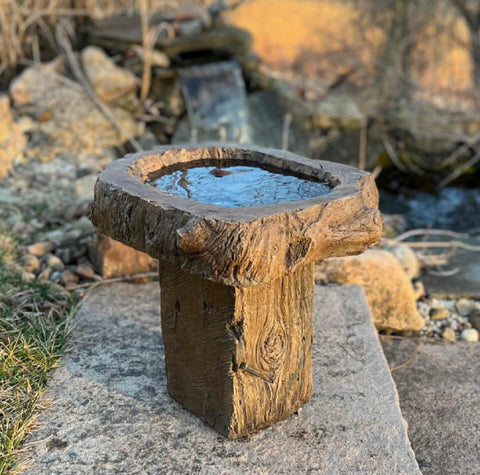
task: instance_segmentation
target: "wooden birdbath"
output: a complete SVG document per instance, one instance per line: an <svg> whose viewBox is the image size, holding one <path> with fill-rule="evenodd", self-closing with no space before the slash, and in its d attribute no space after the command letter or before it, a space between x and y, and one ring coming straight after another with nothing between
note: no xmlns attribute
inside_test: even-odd
<svg viewBox="0 0 480 475"><path fill-rule="evenodd" d="M348 166L302 158L287 152L229 145L208 146L168 147L144 153L129 155L108 165L96 183L92 220L101 232L160 260L161 314L169 393L175 399L221 433L231 438L243 436L288 417L309 400L312 388L311 363L314 262L328 257L357 254L380 239L381 229L377 190L371 175ZM234 207L203 203L158 189L147 183L157 176L177 170L187 170L200 164L215 166L221 171L225 165L240 164L295 176L306 181L325 182L328 188L326 193L306 199L277 203L273 191L273 204Z"/></svg>

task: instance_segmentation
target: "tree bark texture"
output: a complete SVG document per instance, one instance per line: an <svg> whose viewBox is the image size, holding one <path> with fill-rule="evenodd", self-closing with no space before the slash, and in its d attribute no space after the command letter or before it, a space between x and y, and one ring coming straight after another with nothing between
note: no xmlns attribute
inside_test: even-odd
<svg viewBox="0 0 480 475"><path fill-rule="evenodd" d="M311 363L313 290L314 286L314 265L310 264L267 284L247 287L235 287L213 282L189 273L172 263L162 260L160 264L162 331L165 348L168 388L169 394L187 409L200 417L208 424L229 438L241 437L286 418L295 412L309 400L312 388Z"/></svg>

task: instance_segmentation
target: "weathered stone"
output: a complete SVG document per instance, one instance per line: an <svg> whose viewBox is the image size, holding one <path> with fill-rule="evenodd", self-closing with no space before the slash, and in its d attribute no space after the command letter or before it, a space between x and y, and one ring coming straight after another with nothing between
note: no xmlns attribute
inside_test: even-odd
<svg viewBox="0 0 480 475"><path fill-rule="evenodd" d="M448 309L444 308L435 308L430 312L430 316L431 320L436 321L445 319L448 317L449 313Z"/></svg>
<svg viewBox="0 0 480 475"><path fill-rule="evenodd" d="M74 188L75 197L77 201L92 201L94 196L94 188L98 175L96 174L89 174L91 175L86 175L76 180L75 179Z"/></svg>
<svg viewBox="0 0 480 475"><path fill-rule="evenodd" d="M474 328L479 331L480 331L480 312L479 310L475 310L470 317L470 322L473 328Z"/></svg>
<svg viewBox="0 0 480 475"><path fill-rule="evenodd" d="M26 254L21 257L20 261L23 268L26 272L30 273L34 273L39 270L40 266L40 263L38 259L35 255L30 254Z"/></svg>
<svg viewBox="0 0 480 475"><path fill-rule="evenodd" d="M48 267L54 271L63 271L65 267L64 263L61 260L58 256L51 254L50 254L46 256L45 262Z"/></svg>
<svg viewBox="0 0 480 475"><path fill-rule="evenodd" d="M479 334L477 330L472 328L468 329L465 329L461 332L460 337L463 340L470 342L478 342L479 340Z"/></svg>
<svg viewBox="0 0 480 475"><path fill-rule="evenodd" d="M95 271L94 271L93 267L92 267L88 265L79 265L75 267L75 273L82 279L93 279L95 275Z"/></svg>
<svg viewBox="0 0 480 475"><path fill-rule="evenodd" d="M398 261L402 267L409 279L412 279L416 277L420 274L420 264L416 254L411 248L404 244L398 243L386 246L384 249L391 253Z"/></svg>
<svg viewBox="0 0 480 475"><path fill-rule="evenodd" d="M27 247L27 251L31 254L35 256L42 256L50 252L51 252L55 249L55 245L54 243L49 241L44 241L46 242L39 242L32 244Z"/></svg>
<svg viewBox="0 0 480 475"><path fill-rule="evenodd" d="M158 305L159 291L157 282L145 285L113 284L96 288L85 301L76 317L69 351L53 374L46 397L52 402L39 418L39 428L26 443L34 462L28 469L30 475L61 473L128 473L133 470L142 473L203 473L211 475L250 473L344 473L415 474L419 473L398 406L397 395L377 339L363 294L358 287L315 288L314 299L313 384L312 400L296 415L282 423L243 439L232 441L220 437L170 398L166 389L166 373Z"/></svg>
<svg viewBox="0 0 480 475"><path fill-rule="evenodd" d="M442 338L447 341L453 342L456 341L456 334L454 329L450 326L447 326L442 333Z"/></svg>
<svg viewBox="0 0 480 475"><path fill-rule="evenodd" d="M386 238L393 238L406 231L406 221L404 216L400 214L387 214L382 212L383 228L383 236Z"/></svg>
<svg viewBox="0 0 480 475"><path fill-rule="evenodd" d="M359 256L328 259L317 264L316 275L317 280L324 280L346 284L355 284L360 285L364 288L376 327L381 330L402 331L419 331L423 326L423 321L416 308L415 301L415 293L409 278L405 273L395 257L387 251L381 250L370 250Z"/></svg>
<svg viewBox="0 0 480 475"><path fill-rule="evenodd" d="M79 276L75 274L75 273L68 270L61 272L61 276L60 279L62 283L63 284L69 286L67 285L77 284L79 280Z"/></svg>
<svg viewBox="0 0 480 475"><path fill-rule="evenodd" d="M136 94L139 80L131 71L118 67L105 53L101 48L94 46L89 46L81 51L81 57L82 65L86 75L97 95L104 101L111 104L114 104L132 111L138 109L139 103Z"/></svg>
<svg viewBox="0 0 480 475"><path fill-rule="evenodd" d="M63 60L59 57L48 63L35 64L27 68L16 78L11 83L9 89L10 96L16 106L20 106L30 104L41 103L44 96L61 85L59 74L63 72Z"/></svg>
<svg viewBox="0 0 480 475"><path fill-rule="evenodd" d="M154 271L158 268L158 261L146 254L123 244L108 237L101 233L98 233L97 238L89 247L89 255L99 275L106 279L107 278L144 273Z"/></svg>
<svg viewBox="0 0 480 475"><path fill-rule="evenodd" d="M0 95L0 179L6 176L9 171L12 167L16 160L22 160L24 149L26 145L26 138L18 125L14 123L10 108L10 101L7 95Z"/></svg>
<svg viewBox="0 0 480 475"><path fill-rule="evenodd" d="M479 388L480 358L479 343L468 344L464 343L449 344L404 340L381 340L384 350L391 367L402 366L391 373L397 385L402 413L408 424L408 431L421 470L424 475L452 474L471 474L478 473L480 465L480 410L480 393Z"/></svg>

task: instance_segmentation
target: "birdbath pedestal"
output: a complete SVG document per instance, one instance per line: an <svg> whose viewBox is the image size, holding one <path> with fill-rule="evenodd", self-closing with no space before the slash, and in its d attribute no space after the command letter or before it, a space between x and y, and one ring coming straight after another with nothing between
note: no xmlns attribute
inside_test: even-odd
<svg viewBox="0 0 480 475"><path fill-rule="evenodd" d="M168 391L172 397L221 433L231 438L241 437L288 417L308 401L312 391L311 348L313 335L312 312L315 261L329 257L357 254L380 239L381 229L377 190L371 175L347 166L302 158L284 151L225 145L167 147L149 152L130 155L107 166L96 183L92 219L96 227L105 234L159 259L162 331L165 349ZM259 205L233 207L202 203L161 190L147 183L154 177L175 169L187 169L200 163L221 168L226 164L243 164L328 184L328 193L310 198L278 203Z"/></svg>

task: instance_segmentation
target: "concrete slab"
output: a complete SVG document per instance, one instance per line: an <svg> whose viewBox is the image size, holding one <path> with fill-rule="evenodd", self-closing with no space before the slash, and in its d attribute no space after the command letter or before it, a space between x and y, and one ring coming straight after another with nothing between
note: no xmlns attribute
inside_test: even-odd
<svg viewBox="0 0 480 475"><path fill-rule="evenodd" d="M437 344L418 343L411 340L381 340L385 353L392 368L410 360L410 364L406 365L392 373L398 388L402 413L408 423L408 431L420 468L425 475L474 474L480 474L480 344L464 342Z"/></svg>
<svg viewBox="0 0 480 475"><path fill-rule="evenodd" d="M205 474L328 473L419 473L398 406L398 397L372 324L363 291L357 286L315 288L313 366L314 389L311 401L296 415L283 422L244 439L229 441L205 425L167 395L162 338L160 328L158 283L145 285L118 284L101 287L94 291L80 308L71 342L71 349L53 375L47 396L54 402L40 417L41 427L30 439L33 464L27 474L114 474L201 473Z"/></svg>
<svg viewBox="0 0 480 475"><path fill-rule="evenodd" d="M430 297L441 298L459 298L463 297L480 299L480 252L457 248L454 254L449 260L449 267L454 269L458 267L458 274L442 276L440 275L426 274L420 278L426 290ZM461 239L467 244L480 248L480 237L471 237L467 239Z"/></svg>

